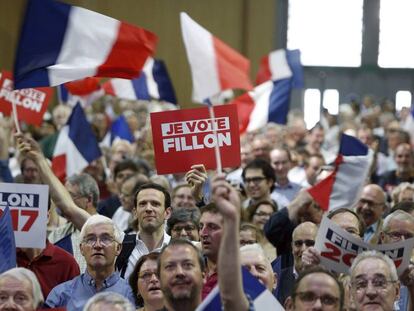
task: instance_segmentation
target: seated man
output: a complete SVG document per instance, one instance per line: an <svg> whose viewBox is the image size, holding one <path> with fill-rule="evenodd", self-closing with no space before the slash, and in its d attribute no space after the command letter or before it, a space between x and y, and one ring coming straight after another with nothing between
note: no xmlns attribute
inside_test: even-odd
<svg viewBox="0 0 414 311"><path fill-rule="evenodd" d="M285 308L288 311L319 310L334 310L338 311L343 310L344 298L344 291L342 285L333 274L320 267L315 267L303 271L295 282L292 294L286 301Z"/></svg>
<svg viewBox="0 0 414 311"><path fill-rule="evenodd" d="M175 208L172 212L170 217L167 221L167 229L166 231L173 239L177 238L181 238L188 239L192 241L199 241L199 229L200 213L198 209Z"/></svg>
<svg viewBox="0 0 414 311"><path fill-rule="evenodd" d="M394 310L394 302L398 300L400 295L400 284L394 262L388 256L376 251L367 251L360 254L354 259L350 270L351 276L351 294L357 310L377 310L390 311Z"/></svg>
<svg viewBox="0 0 414 311"><path fill-rule="evenodd" d="M41 290L40 285L34 273L28 269L22 268L14 268L0 274L0 310L15 310L34 311L42 305L44 299Z"/></svg>
<svg viewBox="0 0 414 311"><path fill-rule="evenodd" d="M115 272L115 260L121 250L121 245L123 238L123 233L116 226L111 219L101 215L93 215L87 220L82 229L80 235L81 242L80 249L87 263L87 269L84 273L70 281L65 282L55 287L50 293L45 303L46 307L61 307L65 306L69 310L82 310L88 299L99 292L115 292L125 296L133 303L135 301L130 287L126 280L120 278L119 273Z"/></svg>

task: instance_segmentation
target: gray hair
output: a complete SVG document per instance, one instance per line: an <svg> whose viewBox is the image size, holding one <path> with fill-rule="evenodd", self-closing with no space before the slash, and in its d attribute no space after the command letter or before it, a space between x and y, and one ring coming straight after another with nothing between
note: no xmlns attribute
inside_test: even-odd
<svg viewBox="0 0 414 311"><path fill-rule="evenodd" d="M402 182L404 183L400 183L396 188L394 188L391 194L391 199L392 197L393 204L399 203L399 195L406 190L410 190L414 191L414 185L408 182ZM413 196L413 200L414 202L414 198Z"/></svg>
<svg viewBox="0 0 414 311"><path fill-rule="evenodd" d="M19 268L13 268L4 272L0 276L0 280L7 277L13 278L21 282L28 281L31 283L32 288L33 304L33 308L36 309L44 303L44 299L39 282L35 274L31 271L25 268L17 267Z"/></svg>
<svg viewBox="0 0 414 311"><path fill-rule="evenodd" d="M382 253L375 250L371 250L369 251L365 251L359 254L353 261L352 265L350 269L351 278L352 280L353 274L354 272L359 263L366 259L377 259L381 260L389 267L392 281L398 281L398 276L396 268L394 262L386 255Z"/></svg>
<svg viewBox="0 0 414 311"><path fill-rule="evenodd" d="M242 254L246 252L252 252L260 256L260 255L264 258L265 262L266 265L269 270L273 272L271 264L266 255L263 248L260 244L256 243L252 243L254 244L248 244L240 247L240 253L242 258Z"/></svg>
<svg viewBox="0 0 414 311"><path fill-rule="evenodd" d="M83 309L83 311L92 311L94 306L101 304L113 307L121 307L121 310L126 311L136 311L135 306L133 306L131 302L125 297L117 293L113 292L101 292L91 297L86 304Z"/></svg>
<svg viewBox="0 0 414 311"><path fill-rule="evenodd" d="M180 222L185 222L190 221L196 226L198 231L199 225L199 221L201 216L198 208L196 209L178 208L173 210L167 222L167 231L166 229L167 234L171 235L171 232L175 224L179 223Z"/></svg>
<svg viewBox="0 0 414 311"><path fill-rule="evenodd" d="M386 232L389 230L389 225L392 220L408 221L414 224L414 217L410 214L402 210L397 210L390 214L384 219L382 229L385 233Z"/></svg>
<svg viewBox="0 0 414 311"><path fill-rule="evenodd" d="M123 240L125 235L111 219L105 216L96 214L97 215L94 215L90 216L83 226L79 237L81 241L83 241L86 233L86 229L91 226L94 226L100 224L107 224L112 226L113 228L114 234L114 238L116 242L121 244Z"/></svg>
<svg viewBox="0 0 414 311"><path fill-rule="evenodd" d="M67 182L73 185L77 185L79 188L80 195L84 197L88 197L92 194L92 203L95 208L97 207L98 202L100 194L99 189L99 188L95 179L90 175L86 173L81 173L83 174L77 174L70 176L67 180Z"/></svg>

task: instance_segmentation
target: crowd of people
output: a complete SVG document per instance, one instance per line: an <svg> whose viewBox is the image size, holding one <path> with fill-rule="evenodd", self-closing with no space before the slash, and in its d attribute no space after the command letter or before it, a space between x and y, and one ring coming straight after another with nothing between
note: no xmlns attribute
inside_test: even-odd
<svg viewBox="0 0 414 311"><path fill-rule="evenodd" d="M0 310L38 310L42 309L79 310L161 310L176 311L195 310L218 285L223 310L255 310L254 298L244 292L241 267L245 267L277 300L287 310L413 310L414 288L414 263L398 275L394 261L379 251L364 251L354 259L348 273L331 271L321 263L321 255L315 243L321 221L325 217L358 239L373 244L389 244L414 238L414 162L409 114L404 110L397 114L386 102L382 107L367 97L360 103L345 104L337 117L324 112L320 121L308 131L301 112L291 111L286 125L270 124L258 131L241 135L241 165L237 168L226 168L224 173L208 172L202 163L194 165L182 174L156 175L148 112L154 109L171 109L154 104L124 101L95 103L84 108L104 156L94 161L85 170L60 181L53 172L50 163L58 134L70 115L71 107L59 105L46 115L40 127L23 126L23 133L15 133L10 118L0 118L0 181L7 183L46 184L49 188L47 239L45 248L16 248L17 267L0 273ZM374 159L367 179L354 205L330 211L323 211L306 190L322 180L332 171L342 133L355 136L374 151ZM113 114L124 114L135 139L133 143L120 139L108 144L107 138ZM266 305L266 310L276 309L275 305Z"/></svg>

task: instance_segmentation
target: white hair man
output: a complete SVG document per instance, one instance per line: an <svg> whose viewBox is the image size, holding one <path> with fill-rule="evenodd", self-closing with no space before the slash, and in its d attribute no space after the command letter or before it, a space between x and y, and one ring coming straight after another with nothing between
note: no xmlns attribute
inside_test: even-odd
<svg viewBox="0 0 414 311"><path fill-rule="evenodd" d="M0 274L0 310L9 310L32 311L37 310L37 308L41 306L44 300L40 285L34 273L26 268L14 268Z"/></svg>
<svg viewBox="0 0 414 311"><path fill-rule="evenodd" d="M111 292L112 293L100 293L95 295L90 299L88 301L83 310L84 311L135 311L136 309L127 298L119 294Z"/></svg>
<svg viewBox="0 0 414 311"><path fill-rule="evenodd" d="M65 306L68 310L81 311L89 298L100 292L115 292L125 296L133 303L134 301L132 290L126 280L121 279L119 273L115 271L115 261L121 250L124 235L114 223L111 219L101 215L93 215L87 221L82 228L80 235L81 242L80 247L81 253L85 258L87 265L86 272L71 280L63 283L55 287L48 296L45 305L49 307L60 307Z"/></svg>

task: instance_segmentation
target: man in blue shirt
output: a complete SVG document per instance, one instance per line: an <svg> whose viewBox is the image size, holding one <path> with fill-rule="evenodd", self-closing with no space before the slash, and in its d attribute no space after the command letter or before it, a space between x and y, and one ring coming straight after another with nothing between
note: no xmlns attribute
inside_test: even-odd
<svg viewBox="0 0 414 311"><path fill-rule="evenodd" d="M80 247L81 252L85 259L87 264L87 269L84 273L70 281L65 282L55 287L49 294L45 303L46 307L66 307L68 310L81 311L89 298L100 292L115 292L127 297L133 304L134 300L131 288L125 280L120 278L119 274L115 270L115 260L121 250L121 245L123 238L123 233L116 226L111 219L101 215L93 215L87 220L82 229L80 235L81 242Z"/></svg>

